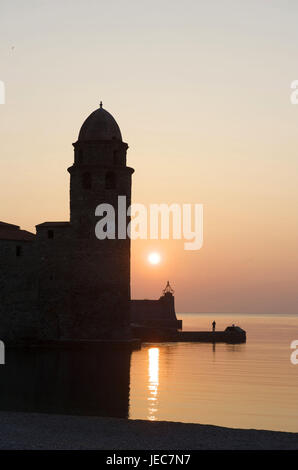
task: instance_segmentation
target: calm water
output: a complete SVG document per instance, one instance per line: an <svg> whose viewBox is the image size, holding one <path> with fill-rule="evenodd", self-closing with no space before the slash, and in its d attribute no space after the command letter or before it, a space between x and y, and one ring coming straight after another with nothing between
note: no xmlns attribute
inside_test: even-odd
<svg viewBox="0 0 298 470"><path fill-rule="evenodd" d="M236 323L247 331L247 343L239 345L191 343L144 345L142 350L133 352L131 361L130 398L130 417L157 420L168 420L219 425L233 427L281 430L298 432L298 365L292 365L290 358L291 353L290 344L294 339L298 339L298 316L256 315L213 315L186 314L177 316L183 320L183 330L210 330L212 320L216 319L217 329L224 329L228 324Z"/></svg>
<svg viewBox="0 0 298 470"><path fill-rule="evenodd" d="M233 427L281 430L298 432L298 365L292 365L290 343L298 337L298 316L209 315L185 314L177 316L183 320L184 330L210 330L212 320L216 320L218 329L223 329L230 324L235 323L247 330L247 343L239 345L192 343L178 343L144 344L141 350L132 352L110 350L88 351L7 351L5 365L0 367L0 409L7 410L89 415L128 417L135 419L166 420L203 423Z"/></svg>

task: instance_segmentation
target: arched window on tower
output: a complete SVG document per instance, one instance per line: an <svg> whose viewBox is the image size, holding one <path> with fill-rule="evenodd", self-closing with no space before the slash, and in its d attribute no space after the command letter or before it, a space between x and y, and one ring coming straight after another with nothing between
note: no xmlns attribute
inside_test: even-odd
<svg viewBox="0 0 298 470"><path fill-rule="evenodd" d="M89 238L90 236L92 223L90 221L89 217L85 215L82 215L79 219L79 237L82 238Z"/></svg>
<svg viewBox="0 0 298 470"><path fill-rule="evenodd" d="M88 172L84 172L82 176L82 185L83 189L91 189L92 185L92 181L91 174Z"/></svg>
<svg viewBox="0 0 298 470"><path fill-rule="evenodd" d="M121 163L121 157L118 150L115 150L113 153L113 164L116 165L120 165Z"/></svg>
<svg viewBox="0 0 298 470"><path fill-rule="evenodd" d="M18 257L22 255L22 246L16 246L16 256Z"/></svg>
<svg viewBox="0 0 298 470"><path fill-rule="evenodd" d="M106 173L105 180L105 188L108 189L114 189L116 186L116 177L114 172L109 171L109 172Z"/></svg>
<svg viewBox="0 0 298 470"><path fill-rule="evenodd" d="M83 150L80 149L78 152L78 163L82 163L83 161Z"/></svg>

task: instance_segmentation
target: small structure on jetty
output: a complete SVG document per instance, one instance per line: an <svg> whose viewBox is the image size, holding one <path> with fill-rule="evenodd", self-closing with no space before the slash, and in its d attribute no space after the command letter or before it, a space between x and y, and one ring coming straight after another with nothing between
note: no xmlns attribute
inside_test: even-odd
<svg viewBox="0 0 298 470"><path fill-rule="evenodd" d="M182 329L182 320L178 320L175 313L174 296L174 292L170 285L169 280L164 290L163 288L162 294L158 300L150 300L146 299L142 300L131 300L130 305L130 320L133 325L138 326L160 328L167 328Z"/></svg>

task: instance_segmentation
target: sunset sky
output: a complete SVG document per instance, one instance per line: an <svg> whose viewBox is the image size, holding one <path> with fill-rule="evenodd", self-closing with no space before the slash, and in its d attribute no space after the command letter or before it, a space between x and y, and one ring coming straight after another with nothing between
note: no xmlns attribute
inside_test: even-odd
<svg viewBox="0 0 298 470"><path fill-rule="evenodd" d="M12 1L0 2L0 78L6 85L6 104L0 106L0 220L17 224L28 230L35 230L35 225L47 220L69 220L69 175L66 170L73 162L73 143L85 118L103 101L103 106L115 117L122 131L123 140L129 144L128 164L136 170L133 176L133 203L200 203L204 205L204 246L197 252L183 250L183 241L136 241L132 243L132 298L158 298L168 278L175 290L177 312L297 313L298 247L298 106L290 103L291 81L298 79L298 4L292 1L186 0L114 1L88 0ZM147 255L152 252L159 252L162 261L155 265L148 264Z"/></svg>

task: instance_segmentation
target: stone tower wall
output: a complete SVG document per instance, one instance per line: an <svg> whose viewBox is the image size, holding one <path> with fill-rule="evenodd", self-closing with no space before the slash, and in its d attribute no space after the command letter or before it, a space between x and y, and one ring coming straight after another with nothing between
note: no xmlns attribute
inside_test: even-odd
<svg viewBox="0 0 298 470"><path fill-rule="evenodd" d="M119 141L100 142L92 143L74 143L75 153L75 163L69 170L71 176L70 189L70 219L73 230L73 249L72 256L73 270L71 308L72 314L75 319L75 331L71 334L79 335L83 338L116 338L125 336L128 330L129 320L130 278L130 239L121 240L117 239L110 239L100 240L95 237L95 226L99 219L95 214L95 210L98 205L104 203L111 204L115 209L117 221L117 207L119 195L126 195L128 206L131 202L131 177L133 169L126 167L126 156L127 144Z"/></svg>

